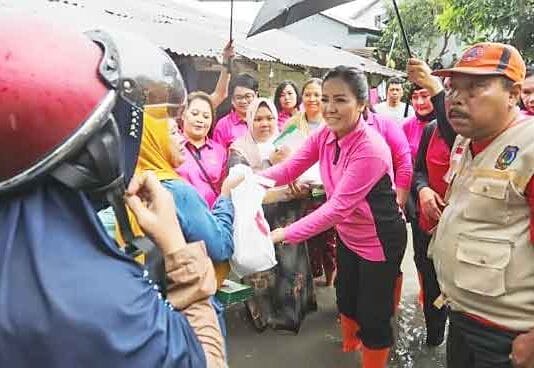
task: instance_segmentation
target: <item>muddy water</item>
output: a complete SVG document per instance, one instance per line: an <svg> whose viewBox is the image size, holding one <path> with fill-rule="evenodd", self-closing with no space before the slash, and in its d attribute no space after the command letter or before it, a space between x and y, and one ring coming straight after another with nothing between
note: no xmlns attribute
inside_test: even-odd
<svg viewBox="0 0 534 368"><path fill-rule="evenodd" d="M242 305L234 306L227 311L229 366L235 368L351 368L360 367L359 353L342 353L340 332L335 303L335 292L333 288L318 287L316 291L319 310L307 316L298 335L269 330L258 334L253 328ZM393 323L396 339L389 364L389 368L445 368L445 344L436 348L428 348L425 344L425 333L423 313L416 300L419 289L413 258L412 247L409 243L403 265L404 277L403 294L401 305Z"/></svg>

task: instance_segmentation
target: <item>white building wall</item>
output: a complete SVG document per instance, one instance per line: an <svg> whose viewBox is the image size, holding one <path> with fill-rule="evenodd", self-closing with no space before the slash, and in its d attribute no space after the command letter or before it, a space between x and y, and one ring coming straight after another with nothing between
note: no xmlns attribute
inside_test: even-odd
<svg viewBox="0 0 534 368"><path fill-rule="evenodd" d="M318 14L302 20L288 26L284 27L284 31L304 40L313 42L326 44L331 46L343 48L358 48L365 47L366 41L366 36L362 34L349 34L347 25L342 24L322 15Z"/></svg>

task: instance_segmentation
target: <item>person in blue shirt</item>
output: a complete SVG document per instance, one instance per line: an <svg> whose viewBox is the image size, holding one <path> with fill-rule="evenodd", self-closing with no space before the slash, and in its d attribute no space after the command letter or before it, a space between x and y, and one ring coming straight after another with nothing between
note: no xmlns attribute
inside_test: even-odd
<svg viewBox="0 0 534 368"><path fill-rule="evenodd" d="M166 190L153 172L144 172L131 179L138 155L144 118L150 111L141 111L147 97L154 103L183 103L185 94L181 77L172 60L160 49L141 39L98 31L84 34L28 16L4 13L0 17L0 42L6 57L0 58L0 69L6 72L0 80L0 158L0 176L0 367L42 367L47 368L88 367L168 367L191 368L225 366L224 345L214 309L210 301L216 290L214 270L203 242L187 245L170 191ZM163 255L167 280L166 298L162 297L144 268L123 252L107 234L96 213L110 202L116 213L124 219L127 203L141 229L155 244ZM193 227L186 221L198 221L180 213L185 228ZM219 234L230 243L226 223ZM225 255L211 247L210 254L221 257ZM133 70L126 65L136 67L150 66L147 70ZM232 217L223 216L228 224ZM215 243L214 236L207 241Z"/></svg>

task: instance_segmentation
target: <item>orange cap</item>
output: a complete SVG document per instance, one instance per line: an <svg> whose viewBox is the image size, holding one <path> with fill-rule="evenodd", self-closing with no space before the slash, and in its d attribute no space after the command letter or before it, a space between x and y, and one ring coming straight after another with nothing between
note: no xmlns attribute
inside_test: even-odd
<svg viewBox="0 0 534 368"><path fill-rule="evenodd" d="M478 75L503 75L515 82L519 82L524 80L526 72L526 68L525 63L518 50L513 46L500 43L488 42L473 45L463 53L461 59L457 62L453 68L437 70L431 74L442 77L448 77L455 73Z"/></svg>

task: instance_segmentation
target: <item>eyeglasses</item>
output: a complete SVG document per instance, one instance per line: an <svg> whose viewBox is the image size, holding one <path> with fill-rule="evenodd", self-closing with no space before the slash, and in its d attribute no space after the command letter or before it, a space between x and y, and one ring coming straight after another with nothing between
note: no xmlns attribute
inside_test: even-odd
<svg viewBox="0 0 534 368"><path fill-rule="evenodd" d="M241 95L234 95L233 98L235 101L239 103L244 102L251 102L255 97L256 96L252 93L247 93L249 94Z"/></svg>

